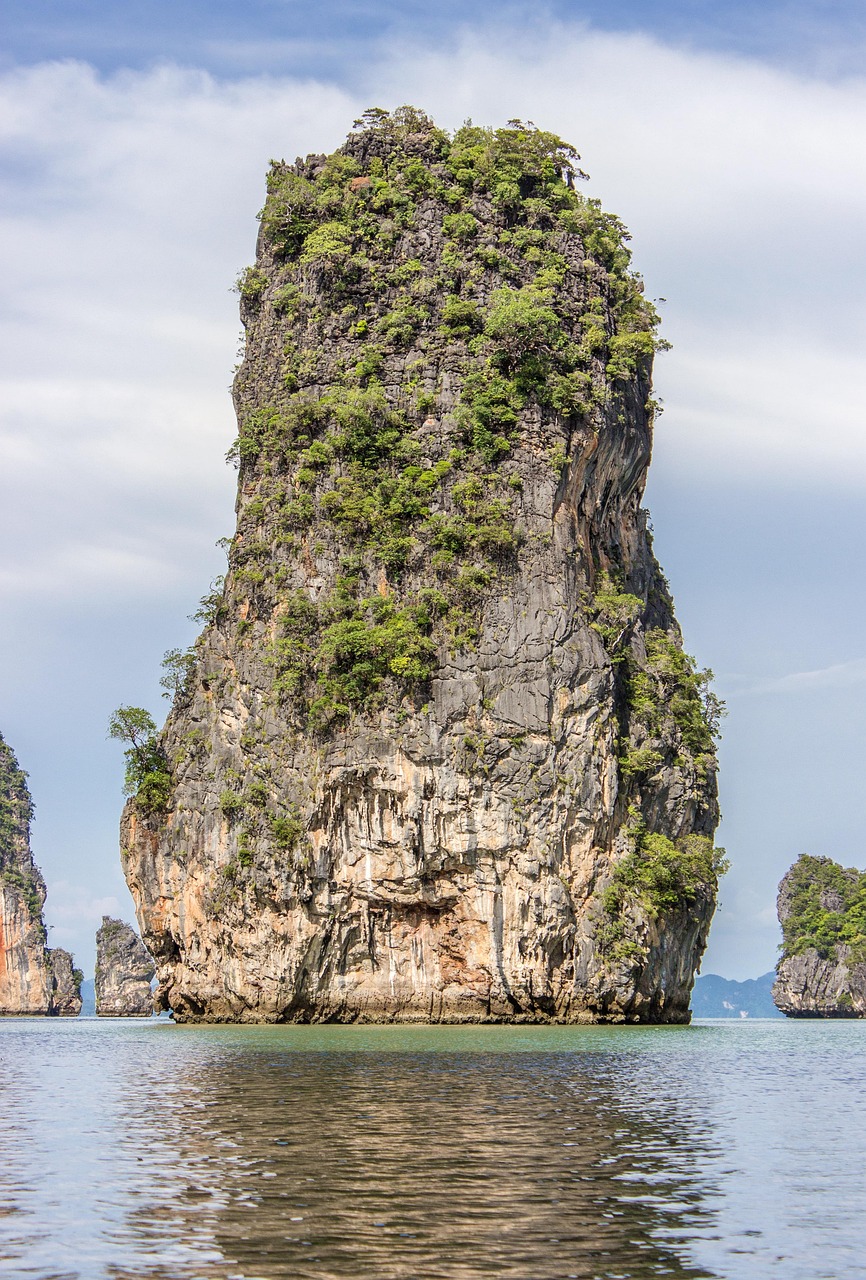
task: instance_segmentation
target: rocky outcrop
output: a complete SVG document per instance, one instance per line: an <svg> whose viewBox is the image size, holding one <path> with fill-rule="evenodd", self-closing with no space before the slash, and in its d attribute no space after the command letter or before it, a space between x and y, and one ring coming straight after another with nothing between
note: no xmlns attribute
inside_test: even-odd
<svg viewBox="0 0 866 1280"><path fill-rule="evenodd" d="M47 1014L51 1003L51 976L45 944L46 934L42 913L46 894L44 881L32 858L29 834L33 808L25 774L10 747L0 734L0 1014Z"/></svg>
<svg viewBox="0 0 866 1280"><path fill-rule="evenodd" d="M45 883L33 859L30 847L30 826L34 809L24 773L11 749L0 734L0 1016L11 1014L77 1016L81 1007L79 991L82 975L74 968L71 954L61 949L47 949L43 910L46 894Z"/></svg>
<svg viewBox="0 0 866 1280"><path fill-rule="evenodd" d="M784 877L779 887L777 910L783 934L783 949L772 994L776 1006L789 1017L866 1017L866 874L840 865L828 858L803 855Z"/></svg>
<svg viewBox="0 0 866 1280"><path fill-rule="evenodd" d="M182 1020L435 1020L688 1021L690 990L713 912L720 858L711 841L718 818L713 735L719 708L682 646L666 582L654 558L642 498L651 448L651 369L655 315L630 267L621 224L576 193L577 155L559 139L518 122L496 131L467 126L451 139L415 110L368 114L338 153L272 167L256 262L239 280L247 352L236 380L238 519L226 576L201 603L205 630L192 652L169 659L176 700L139 791L123 811L122 858L144 939L156 962L160 1002Z"/></svg>
<svg viewBox="0 0 866 1280"><path fill-rule="evenodd" d="M96 936L97 950L95 981L96 1013L97 1017L148 1017L154 1012L151 984L155 971L154 964L141 939L129 925L120 920L105 916Z"/></svg>
<svg viewBox="0 0 866 1280"><path fill-rule="evenodd" d="M83 973L75 968L72 954L64 949L52 947L47 953L49 967L51 978L51 994L49 1012L52 1016L71 1017L78 1017L82 1010L81 986L83 979Z"/></svg>
<svg viewBox="0 0 866 1280"><path fill-rule="evenodd" d="M21 1014L32 1015L48 1013L50 1004L50 979L44 943L45 937L39 917L34 917L27 898L20 892L18 883L7 883L0 884L0 1015Z"/></svg>
<svg viewBox="0 0 866 1280"><path fill-rule="evenodd" d="M853 963L849 947L836 947L831 955L825 956L814 948L781 960L773 990L773 999L778 1009L789 1017L866 1017L866 962Z"/></svg>

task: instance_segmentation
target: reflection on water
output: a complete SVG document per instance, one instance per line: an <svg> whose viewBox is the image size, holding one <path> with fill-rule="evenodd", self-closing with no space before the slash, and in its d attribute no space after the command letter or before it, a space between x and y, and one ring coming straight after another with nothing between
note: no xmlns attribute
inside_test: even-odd
<svg viewBox="0 0 866 1280"><path fill-rule="evenodd" d="M179 1028L160 1024L8 1022L0 1023L0 1273L47 1279L151 1278L447 1280L762 1276L839 1278L858 1275L864 1195L860 1167L863 1092L858 1065L864 1027L775 1024L681 1028ZM826 1118L838 1114L841 1088L849 1117L829 1134ZM828 1155L837 1169L836 1188L826 1177Z"/></svg>
<svg viewBox="0 0 866 1280"><path fill-rule="evenodd" d="M653 1235L680 1196L681 1180L695 1178L695 1154L670 1124L626 1112L593 1061L525 1056L323 1054L232 1056L182 1080L174 1101L176 1150L190 1175L182 1210L188 1234L202 1229L244 1274L275 1276L585 1276L620 1273L641 1255L645 1274L684 1275L671 1248L654 1244ZM700 1196L690 1191L681 1202L685 1213L695 1212ZM191 1103L196 1112L186 1127L181 1115Z"/></svg>

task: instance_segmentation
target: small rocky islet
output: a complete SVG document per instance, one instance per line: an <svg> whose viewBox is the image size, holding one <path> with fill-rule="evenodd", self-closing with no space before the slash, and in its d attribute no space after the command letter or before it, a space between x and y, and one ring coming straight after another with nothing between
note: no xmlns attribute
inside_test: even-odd
<svg viewBox="0 0 866 1280"><path fill-rule="evenodd" d="M31 1015L78 1016L81 1009L80 989L83 975L74 968L71 953L59 948L48 948L43 913L46 891L44 880L34 861L30 845L30 827L34 810L25 772L20 767L13 750L0 733L0 1015Z"/></svg>
<svg viewBox="0 0 866 1280"><path fill-rule="evenodd" d="M784 940L772 995L778 1008L789 1017L849 1018L866 1016L866 872L846 868L829 858L802 855L786 874L779 887L777 910Z"/></svg>
<svg viewBox="0 0 866 1280"><path fill-rule="evenodd" d="M44 918L45 882L31 854L30 829L34 808L25 773L8 743L0 732L0 1015L77 1017L81 1014L83 973L75 967L73 956L66 949L46 947L47 933ZM154 1011L150 984L154 967L140 939L126 923L105 917L97 938L97 1016L148 1016Z"/></svg>
<svg viewBox="0 0 866 1280"><path fill-rule="evenodd" d="M154 1012L151 984L155 971L153 962L140 938L128 923L105 915L96 936L95 1009L97 1017L149 1017Z"/></svg>

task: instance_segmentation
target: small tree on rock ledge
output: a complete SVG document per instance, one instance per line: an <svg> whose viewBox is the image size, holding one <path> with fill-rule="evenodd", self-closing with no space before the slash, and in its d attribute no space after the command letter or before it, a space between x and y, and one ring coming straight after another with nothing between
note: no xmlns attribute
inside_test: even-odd
<svg viewBox="0 0 866 1280"><path fill-rule="evenodd" d="M164 808L168 800L170 781L167 760L158 739L157 727L152 717L146 709L132 706L121 706L109 718L108 737L130 744L125 752L126 770L123 790L125 795L134 796L145 812Z"/></svg>

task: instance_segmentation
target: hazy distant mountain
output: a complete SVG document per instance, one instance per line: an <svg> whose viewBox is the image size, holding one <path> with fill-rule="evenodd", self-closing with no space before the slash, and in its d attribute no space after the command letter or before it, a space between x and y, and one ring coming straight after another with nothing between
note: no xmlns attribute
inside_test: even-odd
<svg viewBox="0 0 866 1280"><path fill-rule="evenodd" d="M94 979L90 978L82 982L81 987L82 1007L80 1016L95 1016L95 992Z"/></svg>
<svg viewBox="0 0 866 1280"><path fill-rule="evenodd" d="M711 974L699 976L695 982L691 1004L693 1016L697 1018L762 1018L783 1016L773 1003L771 991L775 978L774 970L758 978L739 982Z"/></svg>

